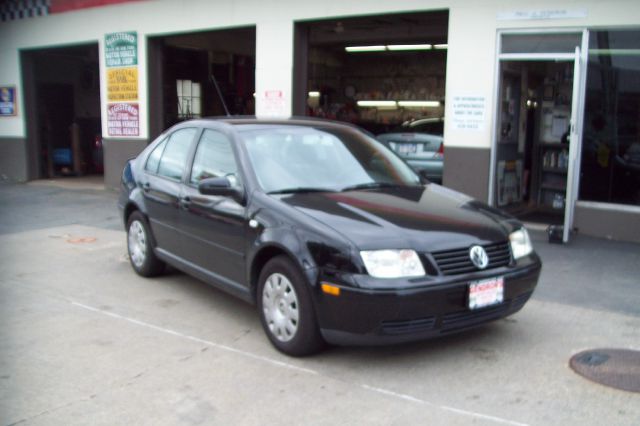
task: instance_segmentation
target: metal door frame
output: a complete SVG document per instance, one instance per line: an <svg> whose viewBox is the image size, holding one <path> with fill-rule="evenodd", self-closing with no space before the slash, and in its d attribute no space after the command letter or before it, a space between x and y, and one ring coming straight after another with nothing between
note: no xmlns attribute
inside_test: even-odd
<svg viewBox="0 0 640 426"><path fill-rule="evenodd" d="M540 29L498 30L496 40L496 59L494 75L493 105L492 110L493 120L491 134L491 144L488 204L495 205L495 196L497 152L497 145L499 102L501 76L500 71L502 61L561 61L574 62L574 71L579 70L579 78L574 80L572 98L571 114L575 122L571 122L573 152L569 159L570 163L567 175L567 187L564 193L571 195L571 199L566 199L564 218L565 227L563 237L563 242L568 242L570 229L573 225L574 212L579 190L580 161L582 146L584 107L586 84L586 75L588 56L588 45L589 33L586 28L548 28ZM579 56L576 52L566 53L539 53L505 54L501 53L503 35L520 34L536 35L541 34L557 34L559 33L569 33L582 34L581 46L579 48Z"/></svg>

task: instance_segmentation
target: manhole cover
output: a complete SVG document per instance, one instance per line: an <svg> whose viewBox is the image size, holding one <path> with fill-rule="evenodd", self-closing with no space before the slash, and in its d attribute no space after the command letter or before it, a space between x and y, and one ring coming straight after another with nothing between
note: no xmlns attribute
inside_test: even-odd
<svg viewBox="0 0 640 426"><path fill-rule="evenodd" d="M598 383L618 389L633 392L640 392L640 351L617 349L594 349L581 352L573 356L570 361L570 366L575 372L588 379Z"/></svg>

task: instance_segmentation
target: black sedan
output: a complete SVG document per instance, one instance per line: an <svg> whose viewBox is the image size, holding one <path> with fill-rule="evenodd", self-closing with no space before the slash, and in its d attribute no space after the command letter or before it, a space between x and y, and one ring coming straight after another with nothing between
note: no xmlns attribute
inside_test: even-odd
<svg viewBox="0 0 640 426"><path fill-rule="evenodd" d="M122 178L122 190L119 202L128 235L128 251L133 269L142 276L158 275L167 263L256 305L267 337L278 350L297 357L319 351L325 342L340 344L371 344L405 342L456 332L510 315L523 307L535 288L542 264L533 250L527 231L517 220L467 196L421 179L402 159L371 136L353 126L328 121L299 119L273 121L248 118L190 120L169 129L126 165Z"/></svg>

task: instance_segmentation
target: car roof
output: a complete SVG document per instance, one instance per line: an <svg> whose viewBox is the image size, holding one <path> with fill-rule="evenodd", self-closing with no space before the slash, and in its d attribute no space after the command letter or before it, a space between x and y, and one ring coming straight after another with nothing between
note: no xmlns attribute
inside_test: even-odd
<svg viewBox="0 0 640 426"><path fill-rule="evenodd" d="M218 117L209 117L190 120L179 123L179 125L191 124L204 125L216 123L222 123L234 126L258 126L287 125L310 126L317 126L341 128L349 128L363 130L350 123L342 122L311 117L303 117L295 116L287 118L276 118L248 116L220 116Z"/></svg>

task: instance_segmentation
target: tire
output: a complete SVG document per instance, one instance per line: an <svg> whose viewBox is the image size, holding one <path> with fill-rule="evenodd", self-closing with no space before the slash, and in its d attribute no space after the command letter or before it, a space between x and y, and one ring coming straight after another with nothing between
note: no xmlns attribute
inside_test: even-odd
<svg viewBox="0 0 640 426"><path fill-rule="evenodd" d="M145 218L139 211L135 211L130 216L127 223L127 245L130 262L135 272L144 277L150 277L159 275L165 270L165 264L157 258L153 250L153 237L148 224Z"/></svg>
<svg viewBox="0 0 640 426"><path fill-rule="evenodd" d="M257 292L257 304L262 326L267 336L274 347L285 354L296 357L310 355L318 352L324 347L324 342L320 334L316 318L315 311L306 279L295 264L285 256L278 256L267 262L260 274Z"/></svg>

